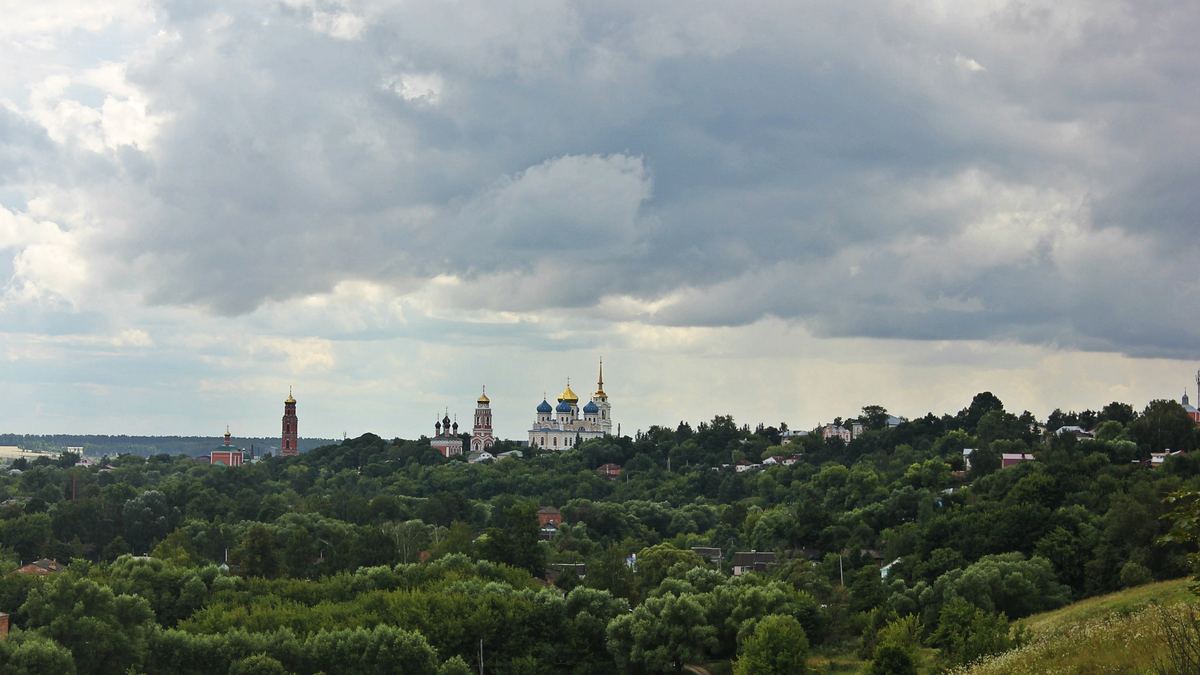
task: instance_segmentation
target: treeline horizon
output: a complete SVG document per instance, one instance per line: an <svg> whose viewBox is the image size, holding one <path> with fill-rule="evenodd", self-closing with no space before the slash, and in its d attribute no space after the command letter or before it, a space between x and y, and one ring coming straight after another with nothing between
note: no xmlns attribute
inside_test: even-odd
<svg viewBox="0 0 1200 675"><path fill-rule="evenodd" d="M6 433L0 435L0 446L17 446L33 452L60 452L69 447L82 447L84 456L92 457L115 456L130 454L146 457L158 454L178 455L183 453L192 456L208 453L224 444L224 436L152 436L85 434L24 434ZM253 445L258 455L271 450L278 451L281 437L246 437L234 436L231 446L248 449ZM309 438L301 437L298 444L300 453L335 442L339 439Z"/></svg>

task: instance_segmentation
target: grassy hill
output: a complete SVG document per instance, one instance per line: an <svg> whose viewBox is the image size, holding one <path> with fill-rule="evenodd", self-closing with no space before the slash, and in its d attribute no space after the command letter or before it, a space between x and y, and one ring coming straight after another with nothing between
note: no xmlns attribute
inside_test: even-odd
<svg viewBox="0 0 1200 675"><path fill-rule="evenodd" d="M1163 612L1176 617L1194 603L1194 597L1188 592L1186 579L1151 584L1108 595L1088 599L1054 611L1026 618L1017 624L1031 631L1031 639L1025 646L975 665L955 671L955 675L1076 675L1109 674L1148 675L1157 673L1156 664L1166 651L1161 628Z"/></svg>

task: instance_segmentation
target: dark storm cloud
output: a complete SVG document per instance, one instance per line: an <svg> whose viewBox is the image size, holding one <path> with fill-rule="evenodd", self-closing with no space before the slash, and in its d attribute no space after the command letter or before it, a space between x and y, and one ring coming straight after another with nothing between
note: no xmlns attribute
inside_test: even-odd
<svg viewBox="0 0 1200 675"><path fill-rule="evenodd" d="M328 291L344 279L365 279L412 290L437 275L462 279L444 297L459 308L527 311L598 305L605 297L628 296L646 307L602 310L610 317L682 325L736 325L773 315L805 323L821 335L948 339L1011 339L1148 355L1199 356L1195 232L1198 210L1200 68L1192 52L1200 11L1191 3L1009 3L992 8L870 4L564 3L265 4L246 10L194 0L166 4L162 37L138 53L127 73L163 121L152 148L114 153L54 180L82 190L104 188L103 218L122 224L91 244L108 260L107 283L137 290L151 304L202 306L221 314L245 314L264 303Z"/></svg>

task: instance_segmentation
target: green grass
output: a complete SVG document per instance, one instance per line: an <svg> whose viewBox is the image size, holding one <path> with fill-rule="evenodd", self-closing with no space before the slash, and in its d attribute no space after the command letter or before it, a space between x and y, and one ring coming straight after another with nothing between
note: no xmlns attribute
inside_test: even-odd
<svg viewBox="0 0 1200 675"><path fill-rule="evenodd" d="M1016 622L1020 626L1026 627L1036 634L1061 632L1090 621L1135 613L1147 607L1152 601L1168 606L1193 597L1188 590L1189 579L1180 579L1149 584L1107 595L1090 598L1053 611L1031 616Z"/></svg>
<svg viewBox="0 0 1200 675"><path fill-rule="evenodd" d="M1164 652L1160 626L1160 611L1181 612L1194 600L1187 590L1187 581L1179 580L1148 585L1079 602L1061 609L1024 619L1018 625L1029 627L1031 640L1022 647L970 666L951 671L955 675L1152 675L1156 661Z"/></svg>
<svg viewBox="0 0 1200 675"><path fill-rule="evenodd" d="M953 671L953 675L1148 675L1153 672L1153 662L1160 644L1157 638L1157 620L1151 609L1153 604L1169 607L1194 599L1188 588L1189 580L1182 579L1156 583L1084 600L1053 611L1028 617L1014 624L1029 630L1031 641L1024 647L972 666ZM818 647L810 653L808 661L810 672L822 675L861 675L870 663L857 658L850 649L833 649ZM924 648L922 674L938 671L936 651ZM732 675L731 661L703 664L711 675Z"/></svg>

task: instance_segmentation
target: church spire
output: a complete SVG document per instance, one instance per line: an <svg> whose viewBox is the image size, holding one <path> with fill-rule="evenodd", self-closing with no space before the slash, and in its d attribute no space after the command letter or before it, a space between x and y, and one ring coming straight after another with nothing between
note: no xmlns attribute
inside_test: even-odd
<svg viewBox="0 0 1200 675"><path fill-rule="evenodd" d="M603 362L601 356L599 364L599 370L598 389L596 393L597 396L605 396L605 393L603 389ZM1200 373L1198 373L1198 381L1200 381Z"/></svg>

